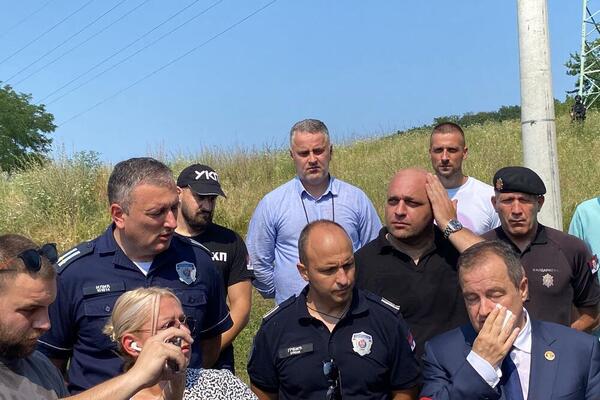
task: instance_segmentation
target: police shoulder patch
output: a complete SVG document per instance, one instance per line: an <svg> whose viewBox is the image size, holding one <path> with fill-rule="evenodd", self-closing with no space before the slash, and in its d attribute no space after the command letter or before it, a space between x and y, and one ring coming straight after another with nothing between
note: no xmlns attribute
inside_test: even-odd
<svg viewBox="0 0 600 400"><path fill-rule="evenodd" d="M290 305L294 303L296 296L292 296L272 309L263 316L263 322L265 322L272 318L274 316L280 311L286 308Z"/></svg>
<svg viewBox="0 0 600 400"><path fill-rule="evenodd" d="M191 238L176 234L175 237L177 238L184 243L196 247L200 248L203 250L212 258L213 254L211 250L210 250L205 246L201 243Z"/></svg>
<svg viewBox="0 0 600 400"><path fill-rule="evenodd" d="M56 273L60 274L74 261L80 258L93 252L95 245L94 241L89 241L80 244L77 246L62 254L58 259L55 265Z"/></svg>

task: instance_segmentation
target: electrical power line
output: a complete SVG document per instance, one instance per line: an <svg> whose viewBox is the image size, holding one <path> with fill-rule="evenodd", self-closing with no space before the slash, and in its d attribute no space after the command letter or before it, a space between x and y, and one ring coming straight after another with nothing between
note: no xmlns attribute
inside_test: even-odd
<svg viewBox="0 0 600 400"><path fill-rule="evenodd" d="M121 60L86 80L46 104L50 105L56 102L82 87L95 80L106 73L127 61L135 56L181 28L204 14L225 0L218 0L209 6L177 26L149 43ZM48 96L44 97L40 102L46 99Z"/></svg>
<svg viewBox="0 0 600 400"><path fill-rule="evenodd" d="M20 25L25 22L47 6L47 5L53 1L54 0L49 0L37 9L20 20L6 30L2 33L0 35L0 39L7 35L7 34Z"/></svg>
<svg viewBox="0 0 600 400"><path fill-rule="evenodd" d="M152 0L144 0L136 6L100 30L90 36L84 40L63 53L57 57L46 63L36 70L30 73L21 79L14 83L15 86L25 81L45 69L73 51L85 44L94 38L107 30L111 27L125 18Z"/></svg>
<svg viewBox="0 0 600 400"><path fill-rule="evenodd" d="M136 43L180 14L201 0L195 0L190 3L166 19L146 32L136 39L109 56L104 59L87 70L60 87L56 89L38 101L42 102L87 74L105 63L119 54L132 46Z"/></svg>
<svg viewBox="0 0 600 400"><path fill-rule="evenodd" d="M17 76L56 50L61 47L93 25L101 19L124 3L124 2L128 0L122 0L99 16L90 22L75 33L68 37L59 44L46 52L42 55L26 66L8 78L5 82L10 82L13 78Z"/></svg>
<svg viewBox="0 0 600 400"><path fill-rule="evenodd" d="M233 29L269 7L279 0L273 0L254 11L245 17L237 21L228 27L184 53L168 62L125 87L121 89L90 107L70 117L56 126L63 126L73 120L87 113L131 88L135 86L177 62Z"/></svg>
<svg viewBox="0 0 600 400"><path fill-rule="evenodd" d="M0 61L0 65L9 60L31 45L56 28L66 21L71 17L76 14L82 10L95 0L89 0L89 1L60 21L26 44L11 54Z"/></svg>

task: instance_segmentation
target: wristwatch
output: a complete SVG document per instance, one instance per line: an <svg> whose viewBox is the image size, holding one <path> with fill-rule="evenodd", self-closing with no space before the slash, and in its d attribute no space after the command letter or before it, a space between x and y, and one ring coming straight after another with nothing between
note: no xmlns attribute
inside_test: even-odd
<svg viewBox="0 0 600 400"><path fill-rule="evenodd" d="M455 219L451 219L448 223L446 227L443 232L443 235L444 239L448 239L451 234L461 230L463 226L459 221Z"/></svg>

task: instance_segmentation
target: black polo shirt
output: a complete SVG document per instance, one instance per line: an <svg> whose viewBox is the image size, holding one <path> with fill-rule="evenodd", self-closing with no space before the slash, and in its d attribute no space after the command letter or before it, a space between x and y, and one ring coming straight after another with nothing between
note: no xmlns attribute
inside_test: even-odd
<svg viewBox="0 0 600 400"><path fill-rule="evenodd" d="M323 372L323 361L333 359L338 366L342 398L355 400L370 399L388 399L391 391L411 388L420 383L420 373L409 343L412 339L398 310L390 302L372 294L354 288L351 305L345 317L340 320L331 332L323 323L310 315L306 306L307 287L296 297L291 297L266 315L255 338L248 366L249 377L252 384L265 391L279 394L279 399L324 400L329 384Z"/></svg>
<svg viewBox="0 0 600 400"><path fill-rule="evenodd" d="M538 223L536 235L531 243L522 253L500 227L486 233L482 236L488 240L500 240L509 244L519 255L528 278L529 290L529 300L524 304L532 318L570 326L572 319L572 306L579 307L587 307L597 305L600 301L600 288L597 277L597 264L592 260L592 256L584 242L575 237L542 225Z"/></svg>
<svg viewBox="0 0 600 400"><path fill-rule="evenodd" d="M217 224L211 223L204 232L199 235L193 236L192 239L202 244L212 252L212 260L220 270L223 278L223 283L224 293L227 294L227 288L241 282L253 279L254 275L252 270L248 269L248 252L245 244L242 238L234 231ZM217 361L213 367L217 369L227 369L235 373L234 351L233 346L231 345L222 350Z"/></svg>
<svg viewBox="0 0 600 400"><path fill-rule="evenodd" d="M112 224L102 235L92 241L83 243L62 255L57 264L57 298L48 310L52 326L39 340L38 349L50 358L71 359L68 371L69 391L80 392L120 374L123 361L116 353L117 345L102 331L118 297L126 291L141 287L157 286L171 288L180 300L185 314L194 318L196 323L190 367L200 368L202 359L200 343L202 339L214 337L229 329L232 323L224 298L221 276L206 250L182 237L174 236L168 249L155 257L147 276L129 259L115 241Z"/></svg>
<svg viewBox="0 0 600 400"><path fill-rule="evenodd" d="M355 257L356 269L356 285L388 299L398 305L402 314L415 338L416 344L415 352L419 360L423 352L425 342L436 335L469 322L458 280L457 265L459 253L448 240L444 239L439 229L434 229L434 240L430 249L415 264L412 258L394 248L386 238L387 228L383 227L378 237L356 252Z"/></svg>

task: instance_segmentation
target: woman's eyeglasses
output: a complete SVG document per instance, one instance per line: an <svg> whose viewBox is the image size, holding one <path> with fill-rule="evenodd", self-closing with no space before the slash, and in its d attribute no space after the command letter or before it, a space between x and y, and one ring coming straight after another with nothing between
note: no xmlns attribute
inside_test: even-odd
<svg viewBox="0 0 600 400"><path fill-rule="evenodd" d="M328 381L329 385L326 395L326 400L341 400L341 392L339 382L339 371L337 366L334 360L331 359L327 361L323 361L323 372Z"/></svg>
<svg viewBox="0 0 600 400"><path fill-rule="evenodd" d="M42 256L46 258L53 264L57 262L58 258L57 248L55 243L48 243L37 249L28 249L23 251L13 258L0 265L0 272L7 271L18 271L13 268L4 269L3 267L9 264L17 258L22 260L27 270L32 273L37 273L41 269L42 263Z"/></svg>
<svg viewBox="0 0 600 400"><path fill-rule="evenodd" d="M182 325L186 326L192 335L195 331L196 327L196 322L194 318L184 315L177 319L172 319L168 321L161 326L157 328L157 331L165 330L173 327L177 328L181 328ZM137 332L151 332L151 329L141 329Z"/></svg>

